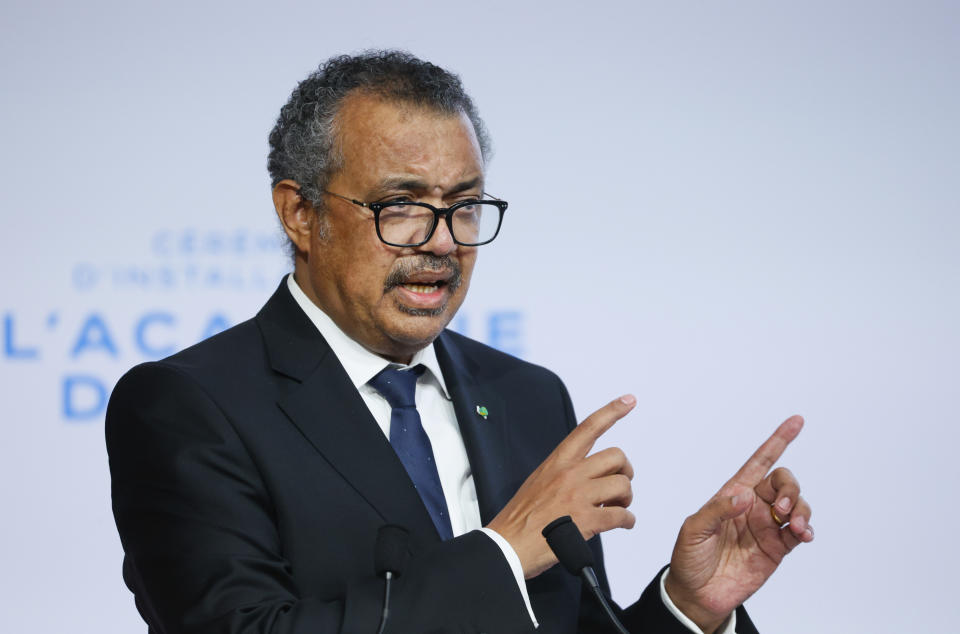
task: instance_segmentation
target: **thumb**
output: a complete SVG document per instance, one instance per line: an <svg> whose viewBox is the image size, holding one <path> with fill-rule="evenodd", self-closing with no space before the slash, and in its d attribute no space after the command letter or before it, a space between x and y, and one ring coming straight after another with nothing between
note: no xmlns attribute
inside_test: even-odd
<svg viewBox="0 0 960 634"><path fill-rule="evenodd" d="M699 511L689 518L688 528L694 534L705 538L717 532L724 521L732 519L744 513L749 509L753 491L748 488L741 486L735 486L720 492L708 501Z"/></svg>

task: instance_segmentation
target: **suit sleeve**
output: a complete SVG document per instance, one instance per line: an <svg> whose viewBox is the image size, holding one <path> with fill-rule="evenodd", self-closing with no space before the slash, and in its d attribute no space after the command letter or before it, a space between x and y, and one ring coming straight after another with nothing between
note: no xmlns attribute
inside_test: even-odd
<svg viewBox="0 0 960 634"><path fill-rule="evenodd" d="M659 572L647 586L637 601L626 609L620 608L612 599L608 580L606 576L601 539L599 534L589 541L596 563L595 570L602 590L612 608L626 628L635 634L647 633L654 634L691 634L691 631L672 614L661 599L659 579L666 567ZM615 634L615 631L588 588L584 585L581 590L581 606L577 632L584 634ZM737 609L737 634L759 634L742 606ZM566 388L558 378L559 387L561 391L568 423L568 429L572 430L577 424L573 406Z"/></svg>
<svg viewBox="0 0 960 634"><path fill-rule="evenodd" d="M170 366L156 363L139 366L122 378L111 397L106 418L106 434L112 482L113 510L125 553L123 574L152 633L233 633L315 634L377 631L383 601L383 582L373 576L357 577L332 596L319 597L302 594L289 562L285 558L269 493L244 443L220 408L191 377ZM394 588L388 632L527 632L533 629L509 568L494 542L480 532L473 532L424 550L410 560Z"/></svg>

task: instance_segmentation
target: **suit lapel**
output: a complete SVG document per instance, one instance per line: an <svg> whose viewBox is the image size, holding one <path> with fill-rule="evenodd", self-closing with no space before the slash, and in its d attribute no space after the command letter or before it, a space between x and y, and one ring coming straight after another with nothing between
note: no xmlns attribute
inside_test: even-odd
<svg viewBox="0 0 960 634"><path fill-rule="evenodd" d="M393 523L409 528L414 546L440 540L432 521L404 468L340 363L325 341L290 295L285 281L257 317L274 370L298 382L278 398L278 406L320 454L383 518L385 523Z"/></svg>
<svg viewBox="0 0 960 634"><path fill-rule="evenodd" d="M462 353L446 330L435 342L438 359L448 388L451 394L457 419L466 448L476 488L482 524L488 524L509 499L512 493L512 482L509 476L506 436L508 414L504 401L498 394L494 386L482 380L475 364ZM487 409L486 418L477 412L479 406Z"/></svg>

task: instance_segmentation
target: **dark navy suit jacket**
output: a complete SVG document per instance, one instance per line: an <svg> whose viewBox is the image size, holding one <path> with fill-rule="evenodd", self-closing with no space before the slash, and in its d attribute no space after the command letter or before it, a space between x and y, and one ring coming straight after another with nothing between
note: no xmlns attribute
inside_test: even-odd
<svg viewBox="0 0 960 634"><path fill-rule="evenodd" d="M408 562L394 589L388 633L485 632L496 634L533 631L510 568L495 543L478 531L442 542L397 456L329 347L283 285L253 319L164 360L135 367L120 380L111 397L106 424L115 517L125 553L123 574L151 633L376 633L384 584L375 574L373 556L376 533L383 524L398 524L410 530ZM437 354L455 409L473 472L482 521L488 524L536 467L576 424L570 399L557 375L446 330L436 341ZM611 632L591 597L582 591L580 581L557 566L527 583L531 600L543 633ZM632 632L690 634L663 606L656 583L651 583L638 602L621 613ZM738 613L738 632L754 632L743 610ZM476 405L488 407L487 419L476 414ZM601 563L599 538L590 541ZM602 562L597 572L606 587Z"/></svg>

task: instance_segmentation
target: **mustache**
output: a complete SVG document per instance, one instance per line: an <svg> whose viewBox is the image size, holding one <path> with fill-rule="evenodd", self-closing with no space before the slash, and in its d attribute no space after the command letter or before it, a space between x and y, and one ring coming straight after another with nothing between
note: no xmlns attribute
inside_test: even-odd
<svg viewBox="0 0 960 634"><path fill-rule="evenodd" d="M451 292L455 291L462 282L462 272L459 263L448 255L440 256L432 254L423 254L413 257L399 260L392 271L388 275L384 284L384 292L388 291L394 287L404 284L413 275L424 272L441 272L450 274L447 283Z"/></svg>

